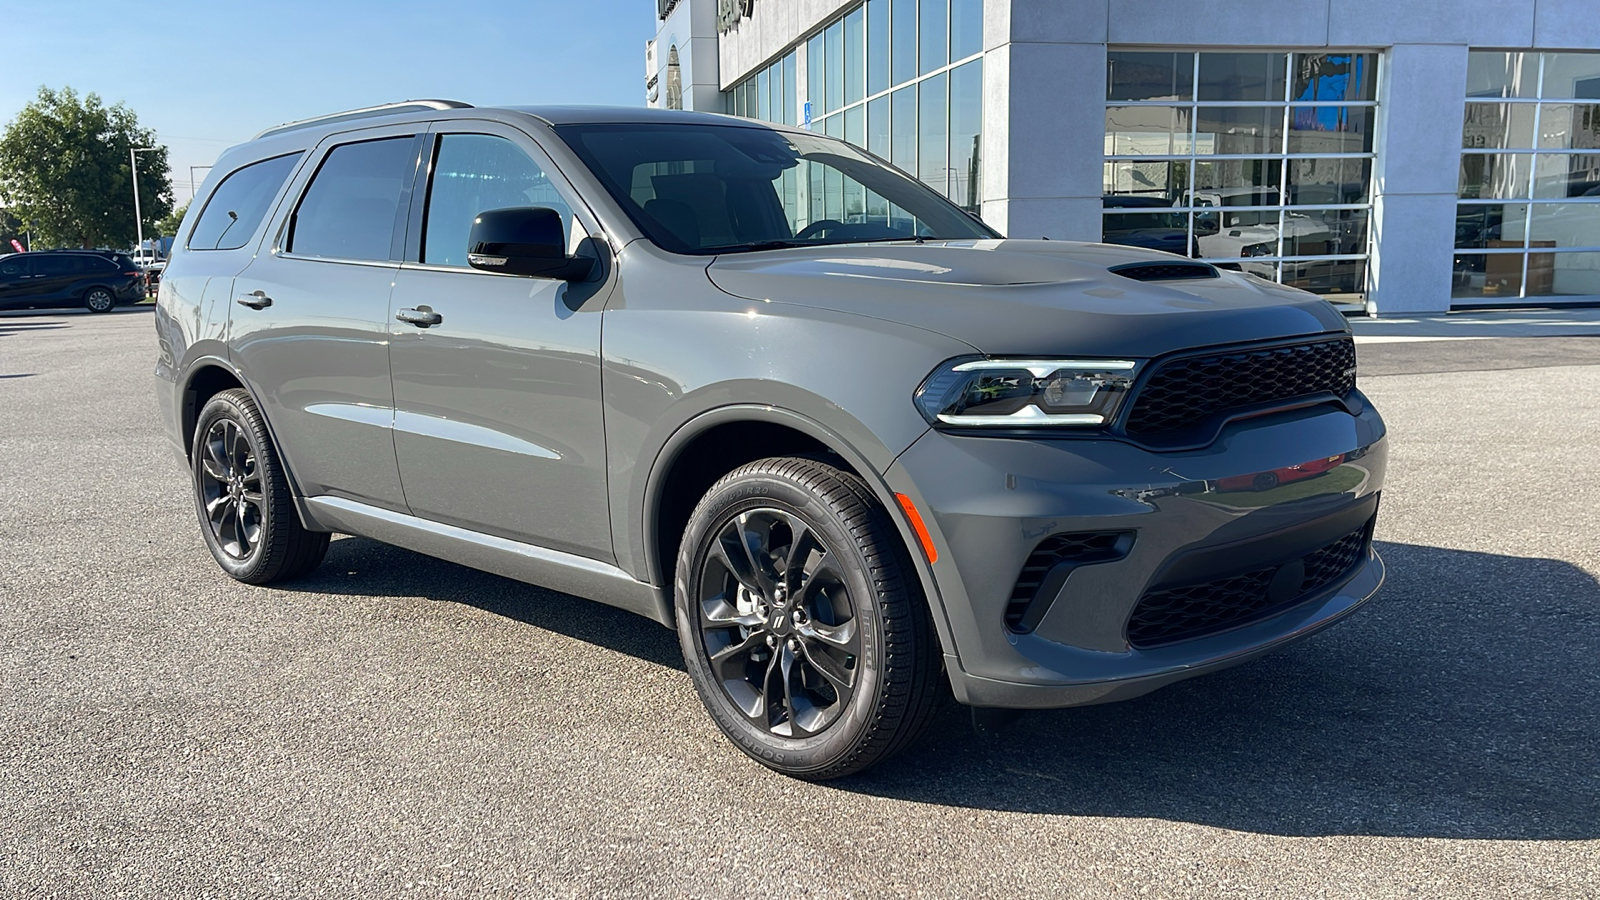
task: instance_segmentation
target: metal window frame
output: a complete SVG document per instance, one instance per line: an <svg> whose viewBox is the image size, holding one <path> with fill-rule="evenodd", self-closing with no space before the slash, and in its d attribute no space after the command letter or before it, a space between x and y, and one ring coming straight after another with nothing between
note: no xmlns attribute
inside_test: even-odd
<svg viewBox="0 0 1600 900"><path fill-rule="evenodd" d="M1305 107L1380 108L1384 101L1386 55L1378 48L1261 49L1187 48L1173 51L1191 54L1191 89L1187 100L1105 100L1104 109L1127 107L1163 107L1188 110L1187 153L1157 154L1103 154L1103 162L1187 162L1184 195L1191 201L1160 209L1185 214L1187 247L1196 248L1195 212L1277 212L1275 255L1259 257L1198 257L1209 262L1273 263L1276 281L1282 283L1282 262L1359 260L1368 262L1361 291L1363 299L1370 295L1372 286L1371 251L1374 230L1369 226L1363 253L1309 256L1285 254L1285 217L1289 212L1305 210L1366 210L1370 213L1374 206L1373 185L1370 172L1364 204L1292 204L1288 202L1289 164L1302 159L1365 159L1377 164L1379 135L1375 133L1373 151L1314 153L1288 151L1292 110ZM1278 53L1287 59L1281 100L1200 100L1198 96L1201 57L1206 53ZM1278 205L1220 206L1195 206L1192 201L1196 194L1196 172L1199 163L1232 160L1279 160ZM1203 108L1271 108L1283 110L1276 152L1235 154L1198 153L1198 109ZM1296 100L1293 96L1295 59L1305 55L1331 54L1372 55L1377 63L1373 76L1373 100ZM1108 52L1161 52L1170 48L1108 46ZM1102 219L1120 214L1114 209L1102 209Z"/></svg>
<svg viewBox="0 0 1600 900"><path fill-rule="evenodd" d="M1545 97L1545 81L1547 61L1552 52L1543 50L1498 51L1485 48L1474 52L1532 52L1538 55L1534 97L1466 97L1467 106L1495 104L1531 105L1534 109L1530 142L1533 147L1492 149L1462 147L1461 159L1473 156L1509 155L1533 157L1524 184L1526 196L1519 198L1467 198L1457 195L1456 207L1524 205L1529 208L1522 222L1521 246L1508 248L1479 248L1452 246L1453 257L1520 254L1521 260L1518 295L1514 298L1495 298L1495 300L1543 300L1560 298L1558 302L1574 302L1591 295L1528 295L1528 276L1535 249L1531 246L1534 206L1565 205L1600 205L1600 197L1537 198L1533 196L1537 186L1539 156L1600 156L1600 148L1563 149L1538 147L1544 107L1568 105L1600 105L1600 98L1584 104L1584 98ZM1569 247L1537 248L1538 254L1591 253L1600 252L1600 240L1594 244ZM1473 304L1489 298L1452 297L1452 306Z"/></svg>

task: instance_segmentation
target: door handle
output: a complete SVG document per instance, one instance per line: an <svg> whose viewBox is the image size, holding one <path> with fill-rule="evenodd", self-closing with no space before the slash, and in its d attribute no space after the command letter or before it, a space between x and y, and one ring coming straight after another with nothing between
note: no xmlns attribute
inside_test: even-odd
<svg viewBox="0 0 1600 900"><path fill-rule="evenodd" d="M427 306L421 306L416 308L404 308L395 313L395 318L399 321L406 322L424 328L440 324L442 320L442 316Z"/></svg>
<svg viewBox="0 0 1600 900"><path fill-rule="evenodd" d="M262 291L258 290L253 293L242 295L237 298L237 303L244 306L259 310L272 305L273 300Z"/></svg>

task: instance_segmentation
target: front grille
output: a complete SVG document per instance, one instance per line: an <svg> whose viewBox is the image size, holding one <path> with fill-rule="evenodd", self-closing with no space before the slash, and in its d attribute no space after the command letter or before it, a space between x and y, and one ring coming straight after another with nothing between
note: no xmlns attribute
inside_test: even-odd
<svg viewBox="0 0 1600 900"><path fill-rule="evenodd" d="M1022 627L1025 620L1036 623L1043 613L1037 609L1034 616L1028 616L1029 608L1050 570L1062 563L1086 564L1108 561L1126 556L1128 532L1089 532L1058 534L1044 539L1028 557L1015 585L1005 612L1005 621L1012 630L1032 630ZM1038 598L1044 603L1053 598Z"/></svg>
<svg viewBox="0 0 1600 900"><path fill-rule="evenodd" d="M1342 398L1354 388L1356 359L1353 342L1350 337L1276 348L1179 358L1161 364L1138 391L1125 430L1134 435L1160 435L1183 431L1225 411L1265 403L1291 400L1326 391Z"/></svg>
<svg viewBox="0 0 1600 900"><path fill-rule="evenodd" d="M1216 267L1203 263L1181 262L1179 263L1135 263L1116 266L1108 270L1114 274L1135 280L1148 282L1172 280L1199 279L1212 279L1220 277Z"/></svg>
<svg viewBox="0 0 1600 900"><path fill-rule="evenodd" d="M1136 607L1127 627L1128 640L1133 647L1148 648L1204 636L1282 611L1347 576L1366 556L1370 540L1370 523L1295 561L1203 583L1146 592ZM1275 597L1271 588L1281 569L1291 566L1301 567L1304 572L1297 590Z"/></svg>

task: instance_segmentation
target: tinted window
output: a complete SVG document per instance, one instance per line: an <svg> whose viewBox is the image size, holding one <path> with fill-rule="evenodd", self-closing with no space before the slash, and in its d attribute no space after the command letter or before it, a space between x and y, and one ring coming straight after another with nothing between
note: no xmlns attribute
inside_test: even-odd
<svg viewBox="0 0 1600 900"><path fill-rule="evenodd" d="M77 270L75 257L60 255L38 256L34 263L35 274L43 276L57 276L74 274Z"/></svg>
<svg viewBox="0 0 1600 900"><path fill-rule="evenodd" d="M8 260L0 261L0 277L14 278L19 277L25 273L27 269L27 261L24 259Z"/></svg>
<svg viewBox="0 0 1600 900"><path fill-rule="evenodd" d="M414 172L413 140L412 136L338 146L327 156L305 194L294 217L288 249L300 255L359 260L389 260L401 196Z"/></svg>
<svg viewBox="0 0 1600 900"><path fill-rule="evenodd" d="M110 259L98 256L85 256L79 258L79 271L87 273L102 273L117 270L117 265Z"/></svg>
<svg viewBox="0 0 1600 900"><path fill-rule="evenodd" d="M292 154L248 165L228 175L211 195L187 243L188 249L236 249L245 245L253 235L268 211L270 203L302 154Z"/></svg>
<svg viewBox="0 0 1600 900"><path fill-rule="evenodd" d="M568 236L574 231L570 208L555 189L540 166L509 140L491 135L443 135L438 150L426 217L422 262L438 265L467 266L468 235L474 218L483 211L503 208L537 206L554 208L562 214Z"/></svg>

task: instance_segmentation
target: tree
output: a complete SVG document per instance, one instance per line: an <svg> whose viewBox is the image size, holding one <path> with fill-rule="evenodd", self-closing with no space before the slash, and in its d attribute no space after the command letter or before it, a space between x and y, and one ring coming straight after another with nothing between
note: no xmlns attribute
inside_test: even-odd
<svg viewBox="0 0 1600 900"><path fill-rule="evenodd" d="M181 223L190 205L186 203L181 207L172 211L169 215L154 224L153 228L154 234L163 237L175 237L178 233Z"/></svg>
<svg viewBox="0 0 1600 900"><path fill-rule="evenodd" d="M16 249L12 244L13 239L26 248L28 244L26 229L20 219L5 209L0 209L0 254L14 253Z"/></svg>
<svg viewBox="0 0 1600 900"><path fill-rule="evenodd" d="M37 99L24 108L0 135L0 202L32 231L39 247L56 246L127 248L136 240L129 149L155 146L154 131L139 127L135 113L122 104L108 107L92 92L81 100L70 87L57 91L41 87ZM143 225L148 230L171 212L172 201L166 147L139 154L138 173Z"/></svg>

